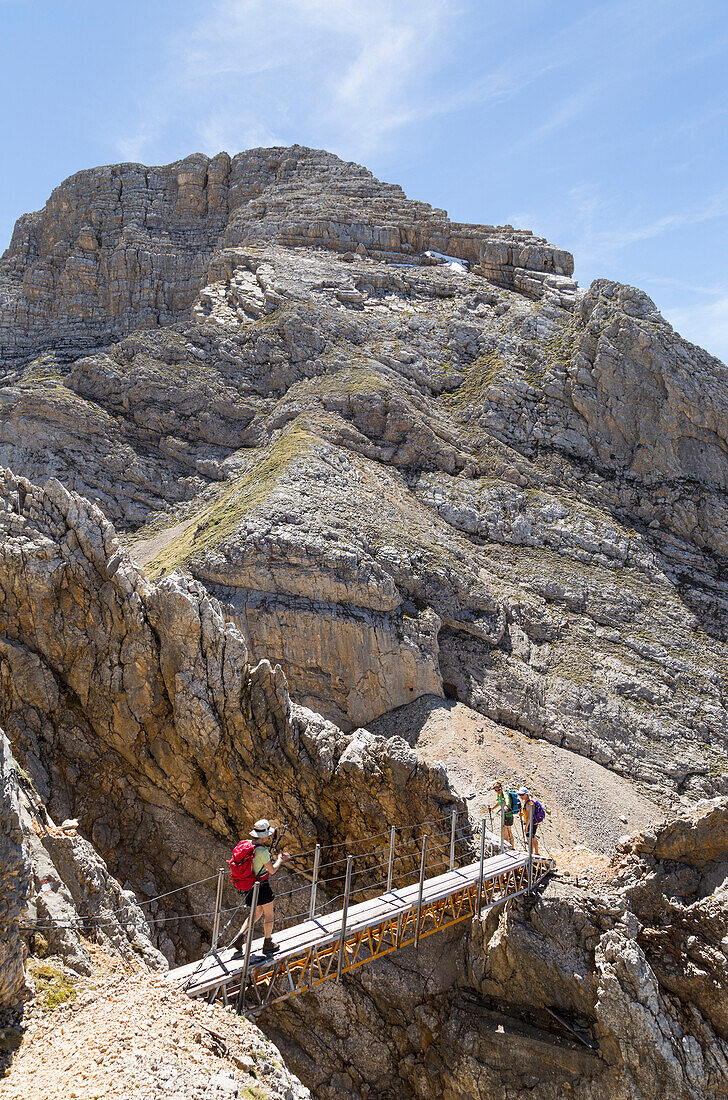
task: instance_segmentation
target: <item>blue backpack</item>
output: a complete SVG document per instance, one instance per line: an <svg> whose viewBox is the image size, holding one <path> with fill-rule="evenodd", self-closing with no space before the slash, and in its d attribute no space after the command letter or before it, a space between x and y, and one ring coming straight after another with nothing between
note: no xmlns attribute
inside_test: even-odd
<svg viewBox="0 0 728 1100"><path fill-rule="evenodd" d="M507 803L505 808L507 813L512 813L514 816L519 814L519 798L516 792L512 791L508 791Z"/></svg>

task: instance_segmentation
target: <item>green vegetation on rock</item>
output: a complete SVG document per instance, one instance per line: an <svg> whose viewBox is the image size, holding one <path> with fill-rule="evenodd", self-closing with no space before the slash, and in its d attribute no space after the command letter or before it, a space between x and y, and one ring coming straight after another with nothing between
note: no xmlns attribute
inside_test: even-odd
<svg viewBox="0 0 728 1100"><path fill-rule="evenodd" d="M267 446L253 462L248 470L228 486L217 499L207 506L183 533L169 543L145 569L150 577L157 578L187 565L201 554L218 546L235 531L243 518L265 500L295 461L310 451L320 442L315 436L301 428L297 419L276 442Z"/></svg>
<svg viewBox="0 0 728 1100"><path fill-rule="evenodd" d="M486 391L496 380L506 368L506 363L497 353L491 352L474 360L469 366L460 369L466 374L465 381L452 393L442 397L443 403L460 406L476 406L482 402Z"/></svg>
<svg viewBox="0 0 728 1100"><path fill-rule="evenodd" d="M32 958L27 965L36 987L38 1003L42 1010L46 1012L51 1012L60 1005L76 997L76 982L61 969L49 963L40 963Z"/></svg>

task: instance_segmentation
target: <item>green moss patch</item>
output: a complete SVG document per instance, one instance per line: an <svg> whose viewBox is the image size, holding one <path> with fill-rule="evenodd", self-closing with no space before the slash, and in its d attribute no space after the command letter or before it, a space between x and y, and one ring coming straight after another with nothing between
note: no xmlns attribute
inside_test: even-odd
<svg viewBox="0 0 728 1100"><path fill-rule="evenodd" d="M506 368L505 361L494 351L475 360L468 366L460 369L466 374L465 381L451 394L445 395L442 399L444 403L459 406L481 404L487 390L496 380Z"/></svg>
<svg viewBox="0 0 728 1100"><path fill-rule="evenodd" d="M320 443L316 436L302 429L297 419L286 432L273 444L266 447L248 470L223 491L220 497L207 506L183 533L169 543L146 567L147 574L154 579L167 574L175 569L184 567L208 550L218 546L236 530L243 518L261 504L270 494L294 462Z"/></svg>
<svg viewBox="0 0 728 1100"><path fill-rule="evenodd" d="M269 1095L263 1087L256 1085L245 1085L239 1095L247 1100L266 1100Z"/></svg>
<svg viewBox="0 0 728 1100"><path fill-rule="evenodd" d="M289 390L288 397L311 396L341 396L360 394L387 392L391 386L391 382L375 370L364 366L359 368L345 368L330 374L321 375L298 383Z"/></svg>
<svg viewBox="0 0 728 1100"><path fill-rule="evenodd" d="M50 964L31 959L28 964L28 969L36 986L38 1005L44 1012L51 1012L60 1005L76 997L76 981L66 975L63 970Z"/></svg>

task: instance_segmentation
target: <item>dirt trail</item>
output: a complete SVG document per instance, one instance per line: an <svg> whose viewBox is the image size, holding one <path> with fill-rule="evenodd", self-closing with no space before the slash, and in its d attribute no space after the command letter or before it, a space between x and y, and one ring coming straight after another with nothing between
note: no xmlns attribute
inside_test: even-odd
<svg viewBox="0 0 728 1100"><path fill-rule="evenodd" d="M152 561L193 523L196 517L188 519L177 523L146 539L139 539L128 546L129 553L133 561L142 568Z"/></svg>
<svg viewBox="0 0 728 1100"><path fill-rule="evenodd" d="M633 782L580 755L499 725L463 704L425 695L412 703L384 715L368 726L371 731L386 736L398 735L410 742L428 763L440 760L446 765L454 789L468 800L472 817L488 819L487 806L495 802L492 784L497 777L511 790L525 784L550 812L540 829L544 843L551 849L583 845L597 852L609 853L620 836L663 820L667 807L661 808L641 792Z"/></svg>

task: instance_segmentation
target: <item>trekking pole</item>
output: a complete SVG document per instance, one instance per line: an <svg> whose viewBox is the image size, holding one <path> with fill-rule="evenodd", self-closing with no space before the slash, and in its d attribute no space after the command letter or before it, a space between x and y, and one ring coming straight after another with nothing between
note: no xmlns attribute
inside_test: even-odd
<svg viewBox="0 0 728 1100"><path fill-rule="evenodd" d="M415 934L414 942L416 949L419 945L421 913L426 866L428 837L425 835L422 840L422 849L420 869L419 890L418 895Z"/></svg>
<svg viewBox="0 0 728 1100"><path fill-rule="evenodd" d="M353 859L353 856L349 855L347 861L344 901L342 916L338 959L337 968L337 980L341 979L345 954L346 931L350 891Z"/></svg>
<svg viewBox="0 0 728 1100"><path fill-rule="evenodd" d="M391 826L390 835L389 856L386 893L391 892L393 871L393 867L396 833L396 826Z"/></svg>
<svg viewBox="0 0 728 1100"><path fill-rule="evenodd" d="M223 886L224 876L224 868L220 867L218 872L217 889L216 895L211 947L212 952L216 952L219 936L220 920L220 916Z"/></svg>
<svg viewBox="0 0 728 1100"><path fill-rule="evenodd" d="M504 840L505 818L505 804L503 801L500 808L501 810L500 837L500 852L503 853L504 849Z"/></svg>
<svg viewBox="0 0 728 1100"><path fill-rule="evenodd" d="M453 810L451 818L450 854L449 865L449 869L451 872L454 868L455 862L455 848L456 830L457 810Z"/></svg>
<svg viewBox="0 0 728 1100"><path fill-rule="evenodd" d="M321 845L317 842L315 851L311 892L309 910L309 920L313 920L315 915L317 888L320 858Z"/></svg>
<svg viewBox="0 0 728 1100"><path fill-rule="evenodd" d="M484 871L485 845L485 819L481 819L481 838L480 859L478 885L478 889L476 901L476 916L479 918L481 914Z"/></svg>
<svg viewBox="0 0 728 1100"><path fill-rule="evenodd" d="M241 1016L245 1003L245 997L249 966L257 907L260 884L259 880L256 879L253 889L250 912L248 919L248 925L247 929L244 962L239 993L237 1003L237 1014Z"/></svg>
<svg viewBox="0 0 728 1100"><path fill-rule="evenodd" d="M273 840L269 847L271 852L276 852L284 837L288 829L288 824L283 822L283 825L275 829Z"/></svg>

